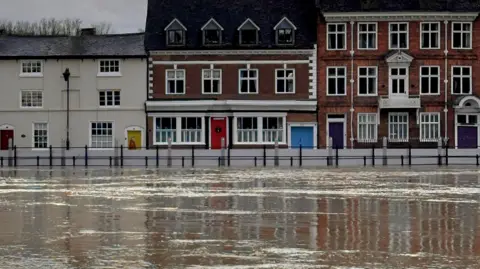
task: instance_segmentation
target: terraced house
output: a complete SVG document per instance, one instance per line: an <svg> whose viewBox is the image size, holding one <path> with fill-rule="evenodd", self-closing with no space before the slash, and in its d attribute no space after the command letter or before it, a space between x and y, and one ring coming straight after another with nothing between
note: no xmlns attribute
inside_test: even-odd
<svg viewBox="0 0 480 269"><path fill-rule="evenodd" d="M479 134L478 127L480 107L480 80L473 75L479 71L479 49L480 24L478 19L479 1L423 0L394 1L380 0L318 0L317 5L321 13L318 25L318 79L319 121L322 131L319 144L325 146L329 136L333 138L334 145L341 148L370 146L387 136L389 146L405 147L409 144L419 147L428 147L436 145L439 138L444 138L450 146L462 148L478 147Z"/></svg>
<svg viewBox="0 0 480 269"><path fill-rule="evenodd" d="M191 146L218 149L223 145L232 148L272 145L277 141L281 147L317 147L317 102L316 79L316 10L314 1L272 0L211 0L203 1L171 0L149 0L146 28L145 45L149 55L149 92L146 104L147 116L148 142L150 146L166 146L170 140L174 147Z"/></svg>

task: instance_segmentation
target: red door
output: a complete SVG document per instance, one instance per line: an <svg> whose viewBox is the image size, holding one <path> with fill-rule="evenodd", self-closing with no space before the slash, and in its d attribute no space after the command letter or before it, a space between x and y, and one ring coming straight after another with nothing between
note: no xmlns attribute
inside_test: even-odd
<svg viewBox="0 0 480 269"><path fill-rule="evenodd" d="M221 144L222 138L225 138L225 146L227 146L227 118L225 117L212 117L211 120L211 128L210 132L211 140L211 149L221 149Z"/></svg>
<svg viewBox="0 0 480 269"><path fill-rule="evenodd" d="M13 143L14 134L14 131L12 130L0 130L0 141L1 145L0 146L0 150L8 150L9 142L8 142L11 137Z"/></svg>

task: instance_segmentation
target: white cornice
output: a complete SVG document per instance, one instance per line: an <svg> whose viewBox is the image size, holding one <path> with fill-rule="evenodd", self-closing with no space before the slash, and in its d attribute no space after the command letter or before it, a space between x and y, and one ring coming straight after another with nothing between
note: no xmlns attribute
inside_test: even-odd
<svg viewBox="0 0 480 269"><path fill-rule="evenodd" d="M175 55L309 55L313 53L315 49L296 49L274 50L153 50L148 53L152 56Z"/></svg>
<svg viewBox="0 0 480 269"><path fill-rule="evenodd" d="M233 111L237 110L246 111L283 111L281 110L309 111L316 112L317 100L306 101L290 100L172 100L170 101L146 101L146 109L152 111L203 111L201 112L210 111L224 111L228 110Z"/></svg>
<svg viewBox="0 0 480 269"><path fill-rule="evenodd" d="M268 64L309 64L309 60L222 60L214 60L216 61L209 60L199 61L194 60L190 61L153 61L152 64L155 65L208 65L215 64L219 65L232 64L236 65L247 64L263 64L261 65Z"/></svg>
<svg viewBox="0 0 480 269"><path fill-rule="evenodd" d="M479 13L477 12L326 12L322 14L327 22L338 22L361 21L474 21L477 17Z"/></svg>

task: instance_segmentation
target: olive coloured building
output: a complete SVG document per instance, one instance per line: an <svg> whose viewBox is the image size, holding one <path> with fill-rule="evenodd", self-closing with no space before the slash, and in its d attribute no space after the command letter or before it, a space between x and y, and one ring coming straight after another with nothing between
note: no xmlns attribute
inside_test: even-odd
<svg viewBox="0 0 480 269"><path fill-rule="evenodd" d="M173 146L195 146L214 149L221 148L223 142L228 147L233 148L272 145L277 141L281 147L317 147L317 137L316 37L316 10L314 1L273 0L216 0L198 1L176 0L150 0L148 6L145 43L149 59L149 92L146 104L148 137L148 143L152 146L166 146L170 138Z"/></svg>

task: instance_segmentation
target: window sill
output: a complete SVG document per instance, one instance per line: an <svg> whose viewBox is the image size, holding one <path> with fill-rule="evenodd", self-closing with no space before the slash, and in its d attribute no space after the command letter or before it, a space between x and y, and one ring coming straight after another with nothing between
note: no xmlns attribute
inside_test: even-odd
<svg viewBox="0 0 480 269"><path fill-rule="evenodd" d="M470 48L456 48L452 47L453 50L472 50L471 46Z"/></svg>
<svg viewBox="0 0 480 269"><path fill-rule="evenodd" d="M49 151L49 148L33 148L32 146L31 150L34 151Z"/></svg>
<svg viewBox="0 0 480 269"><path fill-rule="evenodd" d="M239 92L239 94L245 95L249 95L258 94L258 92L251 92L245 93Z"/></svg>
<svg viewBox="0 0 480 269"><path fill-rule="evenodd" d="M346 92L345 94L326 94L327 97L333 97L338 96L336 97L341 96L347 96Z"/></svg>
<svg viewBox="0 0 480 269"><path fill-rule="evenodd" d="M39 110L43 109L43 105L42 107L20 107L20 109L31 110Z"/></svg>
<svg viewBox="0 0 480 269"><path fill-rule="evenodd" d="M117 105L113 106L100 106L97 108L102 109L107 109L116 108L120 108L120 105L117 106Z"/></svg>
<svg viewBox="0 0 480 269"><path fill-rule="evenodd" d="M165 95L184 95L187 93L170 93L166 92Z"/></svg>
<svg viewBox="0 0 480 269"><path fill-rule="evenodd" d="M171 144L172 146L183 145L205 145L205 142L172 142ZM153 145L156 146L167 146L170 144L166 143L154 142Z"/></svg>
<svg viewBox="0 0 480 269"><path fill-rule="evenodd" d="M440 93L420 93L420 96L440 96Z"/></svg>
<svg viewBox="0 0 480 269"><path fill-rule="evenodd" d="M389 139L388 142L391 143L404 143L409 142L409 139Z"/></svg>
<svg viewBox="0 0 480 269"><path fill-rule="evenodd" d="M439 139L420 139L420 142L423 143L438 143Z"/></svg>
<svg viewBox="0 0 480 269"><path fill-rule="evenodd" d="M327 48L327 51L347 51L347 49L346 48L336 49L331 49Z"/></svg>
<svg viewBox="0 0 480 269"><path fill-rule="evenodd" d="M275 92L275 94L280 94L281 95L286 94L287 95L291 94L295 94L295 90L294 92Z"/></svg>
<svg viewBox="0 0 480 269"><path fill-rule="evenodd" d="M424 48L420 47L421 50L440 50L440 47L436 48Z"/></svg>
<svg viewBox="0 0 480 269"><path fill-rule="evenodd" d="M374 51L378 50L378 48L358 48L359 51Z"/></svg>
<svg viewBox="0 0 480 269"><path fill-rule="evenodd" d="M221 95L222 93L221 92L217 93L210 93L202 92L203 95Z"/></svg>
<svg viewBox="0 0 480 269"><path fill-rule="evenodd" d="M98 72L97 77L120 77L123 75L120 73L99 73Z"/></svg>
<svg viewBox="0 0 480 269"><path fill-rule="evenodd" d="M378 142L378 138L373 138L375 139L357 139L357 142L360 143L376 143Z"/></svg>
<svg viewBox="0 0 480 269"><path fill-rule="evenodd" d="M357 94L358 97L376 97L379 95L377 94Z"/></svg>
<svg viewBox="0 0 480 269"><path fill-rule="evenodd" d="M104 150L110 150L108 151L112 150L112 151L116 148L93 148L89 146L88 149L89 150L97 151Z"/></svg>
<svg viewBox="0 0 480 269"><path fill-rule="evenodd" d="M39 73L22 73L18 75L20 76L18 77L33 78L41 78L43 77L43 73L37 74Z"/></svg>

